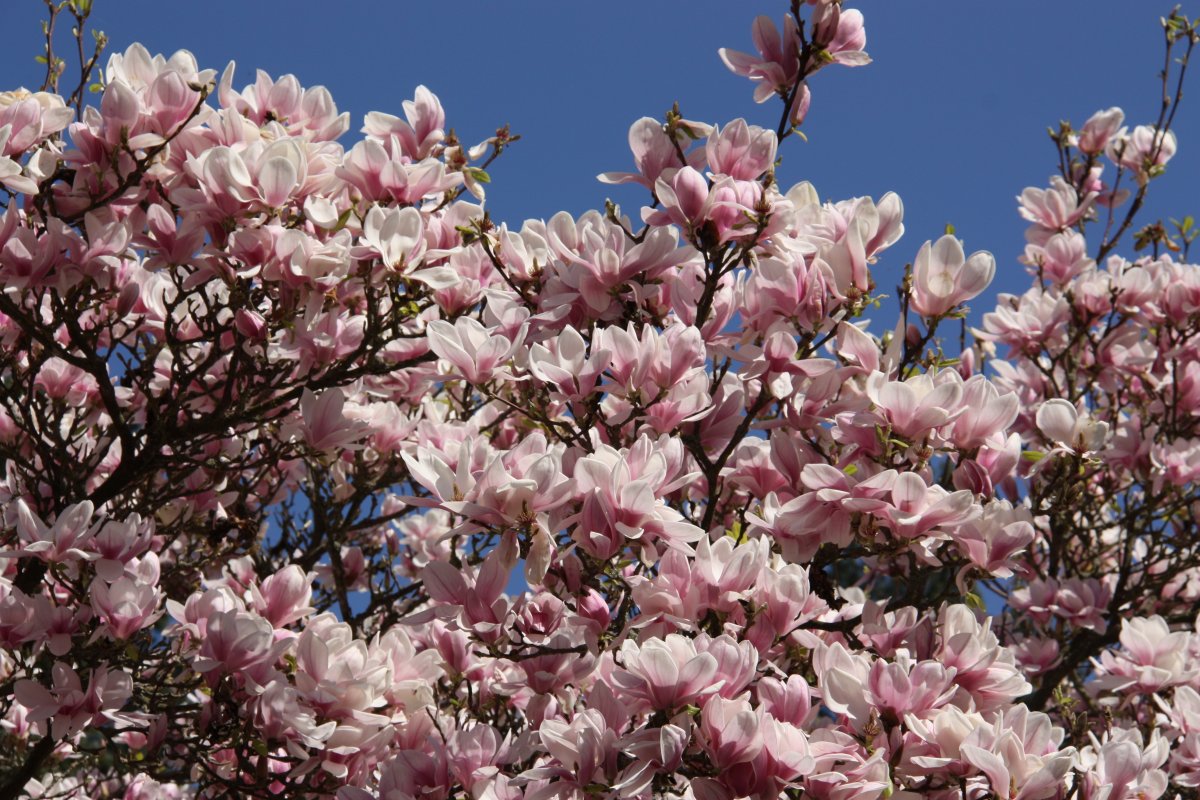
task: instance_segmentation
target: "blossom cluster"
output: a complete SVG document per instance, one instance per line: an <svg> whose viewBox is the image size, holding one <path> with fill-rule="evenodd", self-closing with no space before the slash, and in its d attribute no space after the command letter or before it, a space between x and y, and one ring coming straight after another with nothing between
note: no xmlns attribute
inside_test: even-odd
<svg viewBox="0 0 1200 800"><path fill-rule="evenodd" d="M813 185L779 183L781 143L805 120L818 70L868 64L863 16L834 0L808 0L783 19L754 21L755 53L721 51L728 68L754 81L756 101L782 100L779 126L642 118L629 131L633 170L599 176L650 193L645 206L498 224L484 210L487 168L516 138L506 129L472 147L456 139L438 99L422 86L398 115L368 113L356 142L327 90L264 74L237 91L233 64L217 76L184 51L164 58L135 45L108 59L99 104L74 107L51 91L0 94L0 729L0 795L54 798L328 797L336 800L670 798L681 800L903 798L1159 798L1200 788L1200 273L1169 236L1133 261L1115 252L1146 192L1177 149L1167 122L1129 127L1114 108L1059 136L1060 174L1019 196L1031 288L976 320L971 344L947 352L940 336L993 281L997 259L949 234L907 246L899 196L823 201ZM898 322L872 333L880 276L901 285ZM1168 42L1195 44L1196 28L1173 14Z"/></svg>

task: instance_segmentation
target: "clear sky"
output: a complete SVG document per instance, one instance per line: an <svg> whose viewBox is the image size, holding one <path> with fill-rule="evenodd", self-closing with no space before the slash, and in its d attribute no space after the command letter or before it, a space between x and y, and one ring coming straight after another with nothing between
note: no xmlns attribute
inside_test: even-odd
<svg viewBox="0 0 1200 800"><path fill-rule="evenodd" d="M596 173L631 168L625 132L636 117L661 115L677 99L688 118L719 123L741 116L765 126L776 123L777 104L754 105L749 82L730 74L715 54L718 47L751 50L749 28L756 13L781 18L786 1L544 0L425 2L366 0L267 2L132 0L95 0L94 20L118 49L140 40L154 53L189 48L203 66L221 70L231 58L238 63L237 87L252 82L255 69L296 74L304 85L326 84L357 130L366 111L401 113L400 105L420 83L437 92L462 140L474 143L505 122L524 137L493 169L488 203L494 217L517 225L522 219L598 207L610 196L634 217L645 199L642 191L596 183ZM977 0L846 0L865 13L872 65L856 69L830 67L812 79L813 107L805 127L809 140L786 143L781 183L810 179L824 197L835 199L897 191L905 201L907 234L879 264L876 280L889 288L925 239L935 238L952 222L969 250L990 249L998 260L996 290L1021 291L1027 280L1016 259L1024 244L1014 198L1026 185L1044 185L1055 163L1046 128L1064 117L1080 124L1095 110L1119 104L1132 124L1152 121L1157 111L1157 74L1162 62L1158 16L1171 10L1170 0L1010 0L1002 3ZM1200 85L1196 79L1176 123L1180 152L1153 188L1150 212L1161 217L1200 213ZM0 52L4 88L40 84L39 0L7 0L5 10L6 45ZM1200 0L1186 0L1183 11L1200 14ZM981 297L976 312L991 305Z"/></svg>

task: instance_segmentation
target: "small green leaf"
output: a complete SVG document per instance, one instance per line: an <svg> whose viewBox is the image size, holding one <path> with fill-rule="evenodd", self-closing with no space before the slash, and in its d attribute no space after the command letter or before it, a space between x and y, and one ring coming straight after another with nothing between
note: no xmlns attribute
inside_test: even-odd
<svg viewBox="0 0 1200 800"><path fill-rule="evenodd" d="M1046 454L1043 452L1030 450L1022 453L1022 458L1028 461L1035 463L1045 458Z"/></svg>
<svg viewBox="0 0 1200 800"><path fill-rule="evenodd" d="M335 232L342 230L347 225L353 210L352 208L348 208L339 216L336 224L333 230Z"/></svg>

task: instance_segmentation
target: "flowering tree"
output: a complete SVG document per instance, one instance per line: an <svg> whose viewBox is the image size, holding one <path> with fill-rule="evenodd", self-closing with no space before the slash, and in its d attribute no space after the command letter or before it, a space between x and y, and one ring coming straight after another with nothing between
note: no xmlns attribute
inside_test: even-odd
<svg viewBox="0 0 1200 800"><path fill-rule="evenodd" d="M502 800L564 798L1148 798L1195 795L1200 782L1200 266L1185 264L1193 227L1139 221L1145 195L1177 148L1171 127L1198 27L1176 13L1163 21L1168 68L1159 118L1129 129L1115 107L1055 133L1058 174L1020 196L1032 286L966 328L964 304L988 287L996 262L948 234L886 258L901 318L876 337L864 314L886 308L875 262L901 238L903 207L896 195L822 203L813 186L775 183L779 146L804 122L815 72L867 63L862 15L833 0L794 1L783 21L755 20L753 53L721 51L727 66L783 105L774 126L642 118L629 131L635 171L600 176L648 190L647 206L499 225L482 209L487 166L517 138L504 129L473 147L449 134L438 98L419 87L402 118L372 112L352 147L339 143L351 125L325 90L262 74L239 92L232 65L219 77L183 51L164 59L135 44L93 76L105 42L82 48L90 1L51 3L51 20L71 15L80 41L78 82L64 99L65 66L46 42L46 86L0 94L0 565L0 797L303 797Z"/></svg>

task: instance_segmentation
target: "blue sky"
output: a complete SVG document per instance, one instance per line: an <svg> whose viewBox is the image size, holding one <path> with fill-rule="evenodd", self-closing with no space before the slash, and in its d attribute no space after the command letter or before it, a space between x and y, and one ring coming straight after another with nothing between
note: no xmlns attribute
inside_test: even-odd
<svg viewBox="0 0 1200 800"><path fill-rule="evenodd" d="M771 126L779 114L775 104L754 105L749 82L729 74L715 53L720 46L751 50L749 28L756 13L781 18L786 1L678 2L671 0L522 0L506 3L318 2L164 2L160 0L96 0L95 21L118 49L139 40L154 52L194 51L202 66L221 70L230 59L238 61L237 87L253 81L254 69L296 74L304 85L325 84L358 128L367 110L400 113L400 104L422 82L438 94L462 140L476 142L505 122L524 137L493 169L488 203L495 218L508 221L600 207L609 195L634 217L645 199L639 189L600 185L596 173L631 167L625 136L631 122L642 115L659 116L677 99L688 118L720 123L739 116ZM994 290L1020 291L1028 284L1017 258L1023 247L1023 228L1013 198L1023 187L1045 183L1055 162L1046 129L1064 117L1080 124L1095 110L1119 104L1132 124L1153 121L1161 56L1159 18L1172 4L1155 0L956 2L952 0L847 0L865 13L872 65L856 69L830 67L815 77L807 143L791 139L783 150L782 184L811 179L823 197L835 199L897 191L905 201L907 234L877 267L877 281L890 289L924 240L937 237L950 222L970 250L991 249L999 262ZM1200 215L1200 87L1196 82L1176 121L1180 151L1152 192L1149 213L1158 216ZM0 53L5 88L40 83L38 0L6 3L7 46ZM1200 14L1200 1L1188 0L1183 11ZM992 304L983 297L974 304L978 314Z"/></svg>

